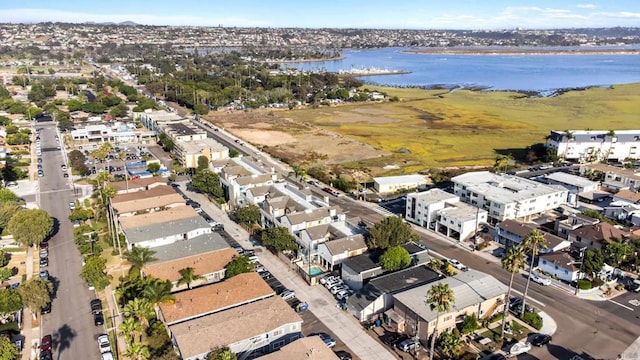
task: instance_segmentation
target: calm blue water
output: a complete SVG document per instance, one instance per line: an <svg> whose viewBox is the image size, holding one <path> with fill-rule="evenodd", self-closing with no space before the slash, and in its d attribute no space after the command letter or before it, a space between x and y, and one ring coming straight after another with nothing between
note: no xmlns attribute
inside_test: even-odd
<svg viewBox="0 0 640 360"><path fill-rule="evenodd" d="M431 55L402 53L399 47L367 50L342 50L342 54L345 58L341 60L318 62L289 64L285 66L308 70L324 70L334 72L356 68L365 68L370 67L411 71L411 74L395 75L369 76L360 78L368 83L374 84L398 86L431 86L435 85L456 86L476 86L499 90L523 90L540 91L567 88L595 86L640 82L640 55L558 55L504 56L470 55Z"/></svg>

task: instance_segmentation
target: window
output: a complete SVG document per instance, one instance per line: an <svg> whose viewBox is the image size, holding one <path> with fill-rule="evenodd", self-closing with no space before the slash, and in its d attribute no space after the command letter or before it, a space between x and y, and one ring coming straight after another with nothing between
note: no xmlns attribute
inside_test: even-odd
<svg viewBox="0 0 640 360"><path fill-rule="evenodd" d="M282 329L278 329L273 332L272 336L275 337L282 335L284 332L284 330Z"/></svg>
<svg viewBox="0 0 640 360"><path fill-rule="evenodd" d="M569 274L568 270L565 270L564 273L568 275Z"/></svg>
<svg viewBox="0 0 640 360"><path fill-rule="evenodd" d="M447 315L449 316L445 316L443 319L443 321L450 321L452 319L452 315Z"/></svg>

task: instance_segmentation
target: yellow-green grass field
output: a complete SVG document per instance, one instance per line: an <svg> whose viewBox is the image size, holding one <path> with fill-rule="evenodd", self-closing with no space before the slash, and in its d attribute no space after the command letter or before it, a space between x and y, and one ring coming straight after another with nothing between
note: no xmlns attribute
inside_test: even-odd
<svg viewBox="0 0 640 360"><path fill-rule="evenodd" d="M550 130L580 129L607 130L640 129L640 84L629 84L605 88L571 91L555 97L541 98L513 92L498 92L461 90L450 93L444 90L399 89L375 87L391 96L398 96L402 101L394 102L358 104L291 111L284 115L296 121L308 122L331 131L356 139L382 150L393 152L393 156L360 161L346 166L381 167L392 164L402 166L402 170L394 172L413 172L435 167L492 165L497 153L520 155L523 149L532 144L543 141Z"/></svg>

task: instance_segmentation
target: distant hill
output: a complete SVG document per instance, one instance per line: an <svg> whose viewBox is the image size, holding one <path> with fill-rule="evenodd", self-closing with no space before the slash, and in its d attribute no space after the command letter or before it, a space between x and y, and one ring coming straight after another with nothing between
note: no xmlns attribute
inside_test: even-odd
<svg viewBox="0 0 640 360"><path fill-rule="evenodd" d="M103 22L99 23L88 21L90 22L85 22L85 24L99 25L116 26L138 26L141 25L132 21L126 21L118 23L112 22Z"/></svg>

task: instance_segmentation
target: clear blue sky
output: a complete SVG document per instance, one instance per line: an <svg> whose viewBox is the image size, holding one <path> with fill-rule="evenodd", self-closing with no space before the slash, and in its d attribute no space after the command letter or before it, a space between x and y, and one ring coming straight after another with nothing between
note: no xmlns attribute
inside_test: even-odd
<svg viewBox="0 0 640 360"><path fill-rule="evenodd" d="M495 29L516 28L603 27L623 26L628 27L640 27L640 0L599 0L595 1L557 0L360 0L223 0L154 0L106 0L101 1L79 0L25 0L15 1L1 0L0 5L0 22L112 22L133 21L140 24L157 25L231 26L268 27L306 27L442 29Z"/></svg>

